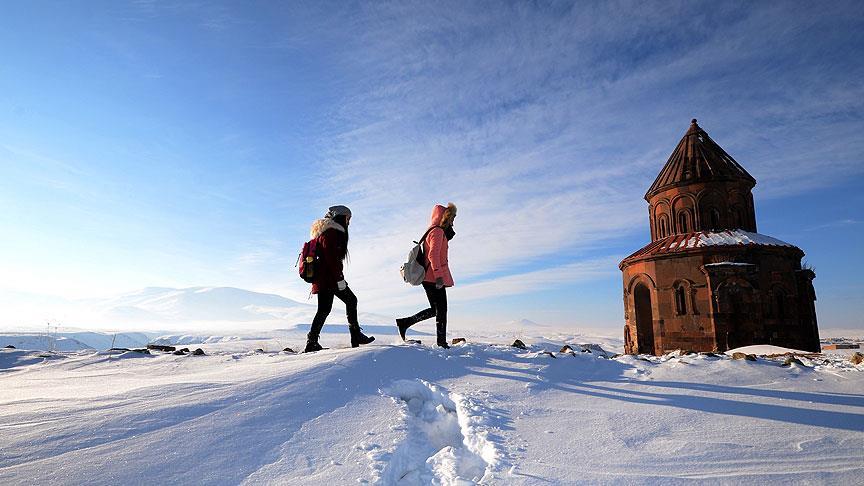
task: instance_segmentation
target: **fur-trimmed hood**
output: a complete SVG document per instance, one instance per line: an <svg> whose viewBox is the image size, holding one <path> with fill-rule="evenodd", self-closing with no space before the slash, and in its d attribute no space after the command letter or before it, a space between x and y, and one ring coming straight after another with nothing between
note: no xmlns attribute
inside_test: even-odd
<svg viewBox="0 0 864 486"><path fill-rule="evenodd" d="M327 218L322 218L314 221L310 229L310 239L316 239L327 230L332 228L344 233L346 232L345 228L341 225L337 223L333 219Z"/></svg>
<svg viewBox="0 0 864 486"><path fill-rule="evenodd" d="M441 205L437 205L433 208L430 220L430 227L435 226L439 226L446 227L452 225L454 219L456 215L457 209L454 203L447 203L449 204L445 207Z"/></svg>

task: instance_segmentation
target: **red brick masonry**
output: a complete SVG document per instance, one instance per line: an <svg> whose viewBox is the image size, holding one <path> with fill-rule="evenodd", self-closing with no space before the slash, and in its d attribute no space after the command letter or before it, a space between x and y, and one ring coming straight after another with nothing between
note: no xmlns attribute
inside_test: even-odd
<svg viewBox="0 0 864 486"><path fill-rule="evenodd" d="M768 344L816 352L820 351L815 309L814 271L801 266L803 251L788 243L757 233L755 211L752 194L756 181L700 128L695 119L645 197L648 202L652 242L622 261L625 328L625 352L659 354L676 349L699 351L722 351L752 344Z"/></svg>

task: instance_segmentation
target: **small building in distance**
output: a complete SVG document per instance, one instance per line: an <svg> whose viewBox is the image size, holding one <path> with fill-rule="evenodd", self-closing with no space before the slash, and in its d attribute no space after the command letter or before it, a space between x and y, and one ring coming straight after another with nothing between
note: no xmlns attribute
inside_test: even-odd
<svg viewBox="0 0 864 486"><path fill-rule="evenodd" d="M700 128L695 118L647 193L651 243L621 261L625 318L624 336L626 353L660 354L677 349L700 351L723 351L753 344L766 344L817 352L820 348L815 309L814 272L800 263L805 253L796 246L758 233L752 191L757 181Z"/></svg>

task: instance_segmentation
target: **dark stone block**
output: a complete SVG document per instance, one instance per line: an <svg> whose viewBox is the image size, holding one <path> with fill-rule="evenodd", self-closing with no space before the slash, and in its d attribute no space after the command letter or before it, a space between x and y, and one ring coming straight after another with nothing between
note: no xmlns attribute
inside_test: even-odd
<svg viewBox="0 0 864 486"><path fill-rule="evenodd" d="M173 352L177 349L173 346L164 345L148 344L146 349L152 350L156 350L166 352Z"/></svg>

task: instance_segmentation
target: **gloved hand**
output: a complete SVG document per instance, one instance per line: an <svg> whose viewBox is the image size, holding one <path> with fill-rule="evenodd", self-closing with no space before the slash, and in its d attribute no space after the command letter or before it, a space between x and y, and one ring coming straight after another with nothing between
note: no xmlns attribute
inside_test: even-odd
<svg viewBox="0 0 864 486"><path fill-rule="evenodd" d="M347 287L347 283L344 279L337 282L337 287L339 291L344 291Z"/></svg>
<svg viewBox="0 0 864 486"><path fill-rule="evenodd" d="M442 277L437 277L435 283L436 289L442 289L444 286L444 282Z"/></svg>

